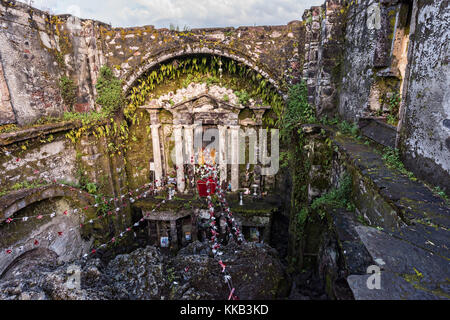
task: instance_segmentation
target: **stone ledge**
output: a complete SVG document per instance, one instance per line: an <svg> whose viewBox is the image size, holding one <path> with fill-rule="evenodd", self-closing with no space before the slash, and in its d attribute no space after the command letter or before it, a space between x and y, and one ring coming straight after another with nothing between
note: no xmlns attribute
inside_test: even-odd
<svg viewBox="0 0 450 320"><path fill-rule="evenodd" d="M388 147L395 148L395 141L397 133L396 127L393 126L381 121L381 118L373 118L367 117L369 118L360 118L358 124L359 128L363 135L380 144Z"/></svg>
<svg viewBox="0 0 450 320"><path fill-rule="evenodd" d="M382 218L394 214L399 222L388 227L383 219L370 221L371 226L364 226L356 221L355 216L339 210L332 214L337 236L341 244L349 275L346 280L356 299L450 299L450 238L448 229L450 228L450 209L445 201L436 195L421 182L412 180L397 171L386 166L381 153L372 146L345 135L335 133L332 129L328 131L338 149L339 163L344 163L353 180L353 190L356 200L363 195L375 197L373 202L361 201L356 203L358 212L369 212L375 207L380 210L379 214ZM381 270L381 290L368 289L366 283L369 276L365 270L370 264L378 265Z"/></svg>
<svg viewBox="0 0 450 320"><path fill-rule="evenodd" d="M379 153L369 146L344 135L335 135L333 139L348 163L356 169L366 182L365 187L370 188L372 193L377 195L377 203L383 202L386 204L382 207L386 210L392 208L392 212L380 212L380 214L391 215L395 212L399 223L388 228L384 225L375 224L374 226L383 227L386 232L395 238L407 241L423 249L445 258L450 259L450 209L443 199L433 194L431 190L422 183L417 181L412 181L406 176L386 166ZM362 192L360 185L355 185L355 190ZM354 177L354 182L360 183L358 177Z"/></svg>
<svg viewBox="0 0 450 320"><path fill-rule="evenodd" d="M57 185L49 185L36 188L24 189L13 191L2 197L0 197L0 223L14 215L18 211L28 206L33 203L51 198L60 197L74 197L75 193L79 197L83 198L87 202L92 202L92 196L88 195L84 192L78 189L73 188L73 187Z"/></svg>
<svg viewBox="0 0 450 320"><path fill-rule="evenodd" d="M379 264L381 271L381 289L369 289L366 284L367 280L370 275L352 275L347 278L348 283L354 295L356 300L383 299L400 299L404 300L408 299L450 299L450 290L449 271L450 263L447 259L437 256L430 252L405 241L393 238L384 232L368 227L358 226L355 228L365 247L375 261L383 261Z"/></svg>
<svg viewBox="0 0 450 320"><path fill-rule="evenodd" d="M0 146L6 146L15 143L23 141L50 134L66 131L82 126L80 121L71 121L69 122L64 122L48 124L33 127L24 129L17 131L6 133L0 134Z"/></svg>

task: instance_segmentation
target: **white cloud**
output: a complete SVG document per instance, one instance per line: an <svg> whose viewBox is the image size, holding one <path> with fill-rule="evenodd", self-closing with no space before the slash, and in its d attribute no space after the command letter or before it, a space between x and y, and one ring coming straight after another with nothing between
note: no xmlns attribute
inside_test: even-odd
<svg viewBox="0 0 450 320"><path fill-rule="evenodd" d="M61 14L66 13L77 14L79 9L80 18L91 18L120 27L147 25L154 25L158 28L167 27L172 23L182 28L186 25L192 28L259 25L281 25L293 20L300 20L304 10L314 5L321 5L325 0L100 0L35 0L33 4L36 8L50 9L52 13Z"/></svg>

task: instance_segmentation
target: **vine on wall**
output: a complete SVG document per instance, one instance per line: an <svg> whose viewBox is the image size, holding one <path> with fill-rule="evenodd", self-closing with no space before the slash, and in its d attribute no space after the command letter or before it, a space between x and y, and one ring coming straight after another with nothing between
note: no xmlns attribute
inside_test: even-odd
<svg viewBox="0 0 450 320"><path fill-rule="evenodd" d="M200 56L190 56L183 59L174 59L151 70L137 81L136 85L131 89L128 98L129 105L125 108L124 113L127 118L133 118L137 107L145 104L149 99L156 98L154 91L158 85L163 85L167 83L184 77L183 86L187 86L190 82L204 82L208 84L219 83L236 91L242 104L247 104L250 98L254 98L256 101L260 100L261 104L271 105L274 111L280 116L283 108L283 99L272 85L258 73L245 65L228 58L213 56ZM243 81L236 81L236 77Z"/></svg>

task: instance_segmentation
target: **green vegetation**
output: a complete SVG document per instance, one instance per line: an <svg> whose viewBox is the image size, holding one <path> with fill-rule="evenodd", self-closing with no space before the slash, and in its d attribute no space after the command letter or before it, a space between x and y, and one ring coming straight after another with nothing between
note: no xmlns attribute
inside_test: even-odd
<svg viewBox="0 0 450 320"><path fill-rule="evenodd" d="M414 177L414 174L406 169L400 158L399 150L388 147L387 147L383 149L382 159L385 161L387 166L393 169L395 169L409 177L412 181L416 181L418 179Z"/></svg>
<svg viewBox="0 0 450 320"><path fill-rule="evenodd" d="M77 93L77 88L74 83L73 80L66 76L62 76L59 81L59 85L61 93L62 98L66 106L70 107L70 109L72 109L76 101Z"/></svg>
<svg viewBox="0 0 450 320"><path fill-rule="evenodd" d="M345 120L338 123L338 128L341 133L346 134L353 136L355 138L360 138L358 125L355 123L349 123Z"/></svg>
<svg viewBox="0 0 450 320"><path fill-rule="evenodd" d="M122 81L116 78L110 68L104 65L100 70L100 75L97 82L96 87L98 95L96 102L97 103L102 106L102 112L107 115L111 115L125 105L125 98L124 94L122 90Z"/></svg>
<svg viewBox="0 0 450 320"><path fill-rule="evenodd" d="M450 204L450 199L442 188L438 187L435 187L433 190L433 192L439 196L448 204Z"/></svg>
<svg viewBox="0 0 450 320"><path fill-rule="evenodd" d="M26 181L16 183L12 186L8 188L6 188L0 191L0 196L3 196L7 194L12 191L15 191L23 189L29 189L36 188L48 185L48 183L42 180L35 180L30 182Z"/></svg>
<svg viewBox="0 0 450 320"><path fill-rule="evenodd" d="M245 106L248 105L250 98L250 96L246 90L242 90L238 91L235 91L234 93L237 97L239 100L239 102L240 104Z"/></svg>
<svg viewBox="0 0 450 320"><path fill-rule="evenodd" d="M0 128L0 134L5 133L6 133L18 130L20 128L15 124L8 124L6 125L1 125Z"/></svg>
<svg viewBox="0 0 450 320"><path fill-rule="evenodd" d="M278 93L277 89L273 86L257 72L247 67L246 65L227 58L215 56L203 55L198 55L185 58L181 60L175 59L159 65L142 76L131 90L128 98L128 105L123 112L128 119L133 119L138 106L144 105L147 100L158 98L162 93L158 88L167 88L178 82L178 86L187 87L191 82L202 83L206 83L207 85L218 84L236 91L241 103L246 104L252 97L258 103L272 106L277 115L281 115L284 103L283 99Z"/></svg>
<svg viewBox="0 0 450 320"><path fill-rule="evenodd" d="M69 112L65 112L63 115L62 120L65 121L77 121L75 120L81 121L83 125L87 125L92 124L105 119L106 115L102 112L98 112L92 111L87 113Z"/></svg>
<svg viewBox="0 0 450 320"><path fill-rule="evenodd" d="M289 90L289 94L287 104L280 125L280 135L283 142L289 144L293 136L300 133L298 130L299 125L307 123L313 123L317 122L314 108L308 103L306 82L302 81L302 82L293 86Z"/></svg>
<svg viewBox="0 0 450 320"><path fill-rule="evenodd" d="M322 219L326 213L326 209L331 209L344 208L350 211L355 211L355 206L351 201L352 185L352 181L351 176L347 175L339 182L339 186L336 188L332 188L330 191L316 199L311 203L311 209L316 211Z"/></svg>
<svg viewBox="0 0 450 320"><path fill-rule="evenodd" d="M399 93L395 93L388 99L389 113L387 119L388 124L390 124L394 126L396 126L399 120L399 111L401 99Z"/></svg>

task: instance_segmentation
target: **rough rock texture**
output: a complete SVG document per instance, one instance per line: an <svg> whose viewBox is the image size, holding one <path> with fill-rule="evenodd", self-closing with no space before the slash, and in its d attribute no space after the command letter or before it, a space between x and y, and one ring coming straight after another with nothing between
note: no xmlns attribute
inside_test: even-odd
<svg viewBox="0 0 450 320"><path fill-rule="evenodd" d="M407 167L415 172L419 177L432 183L440 185L450 193L450 70L449 64L450 22L450 9L448 1L417 1L416 11L413 11L413 20L412 25L416 25L411 30L411 42L409 56L409 70L407 92L404 109L400 146L403 152L403 158Z"/></svg>
<svg viewBox="0 0 450 320"><path fill-rule="evenodd" d="M2 237L0 240L0 274L13 263L20 260L30 252L36 249L46 249L55 253L60 261L66 262L79 258L88 251L91 245L91 241L87 241L81 237L81 231L79 227L80 221L80 217L74 213L66 216L62 213L74 207L73 201L57 197L48 201L44 201L31 204L25 209L18 212L14 217L19 219L32 216L42 212L57 213L54 218L44 217L41 219L29 218L26 223L19 220L6 225L2 225ZM6 250L11 250L11 253L7 254ZM63 232L59 237L58 232Z"/></svg>
<svg viewBox="0 0 450 320"><path fill-rule="evenodd" d="M0 114L2 115L0 119L0 125L15 123L15 115L12 107L10 95L9 91L4 74L2 64L0 61Z"/></svg>
<svg viewBox="0 0 450 320"><path fill-rule="evenodd" d="M320 7L313 7L309 10L304 11L303 19L306 23L305 65L304 63L303 77L308 85L308 97L311 104L315 105L319 114L326 114L331 115L335 113L338 100L338 92L339 70L342 57L344 32L343 24L345 16L342 13L342 0L328 0Z"/></svg>
<svg viewBox="0 0 450 320"><path fill-rule="evenodd" d="M113 281L113 287L116 291L116 297L119 299L146 300L160 299L162 292L167 280L164 275L163 264L163 258L158 249L151 247L147 247L144 249L138 249L129 254L119 255L108 264L107 273Z"/></svg>
<svg viewBox="0 0 450 320"><path fill-rule="evenodd" d="M9 268L0 278L0 299L51 299L60 300L115 299L147 300L160 299L211 299L226 300L230 292L224 281L223 274L217 260L213 258L208 245L196 242L181 250L175 257L161 255L159 249L150 246L138 249L129 254L120 255L110 261L106 267L97 259L61 264L56 263L56 255L50 251L36 251ZM238 296L242 299L271 299L287 295L283 268L277 257L275 250L265 245L258 245L250 243L240 245L232 244L226 246L222 258L232 277ZM80 286L71 289L73 274L78 274L69 270L79 270Z"/></svg>
<svg viewBox="0 0 450 320"><path fill-rule="evenodd" d="M381 28L380 20L381 13L379 4L375 3L368 9L369 0L363 0L349 9L345 34L345 50L342 69L342 73L341 88L339 100L339 112L346 120L354 120L362 115L368 108L368 100L373 79L374 73L372 68L374 61L376 46L376 41L378 32Z"/></svg>
<svg viewBox="0 0 450 320"><path fill-rule="evenodd" d="M244 243L240 245L232 243L224 248L224 254L220 257L230 273L236 292L240 299L272 299L285 296L288 290L283 268L277 256L277 252L269 246L252 243ZM171 262L165 272L171 269L174 281L170 286L171 291L170 298L175 299L185 299L196 300L213 299L222 300L227 299L230 291L224 280L224 276L217 259L213 258L208 247L202 243L196 242L180 251L178 255Z"/></svg>
<svg viewBox="0 0 450 320"><path fill-rule="evenodd" d="M17 183L30 182L40 180L53 181L53 179L74 182L77 180L75 176L76 170L76 154L74 146L65 138L56 139L53 137L42 143L35 141L32 145L28 139L29 145L24 147L26 151L18 148L9 153L9 151L4 154L0 154L0 168L2 173L0 177L1 190L7 189ZM52 139L55 141L47 142Z"/></svg>

